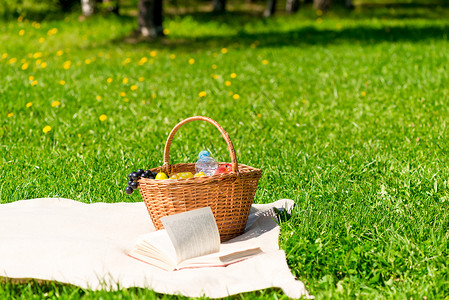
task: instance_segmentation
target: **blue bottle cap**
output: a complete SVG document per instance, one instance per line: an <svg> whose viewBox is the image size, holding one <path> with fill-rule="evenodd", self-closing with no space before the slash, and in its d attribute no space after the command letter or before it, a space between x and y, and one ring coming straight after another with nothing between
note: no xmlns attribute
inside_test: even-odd
<svg viewBox="0 0 449 300"><path fill-rule="evenodd" d="M210 153L206 150L202 150L199 154L198 158L201 159L201 158L206 156L210 157Z"/></svg>

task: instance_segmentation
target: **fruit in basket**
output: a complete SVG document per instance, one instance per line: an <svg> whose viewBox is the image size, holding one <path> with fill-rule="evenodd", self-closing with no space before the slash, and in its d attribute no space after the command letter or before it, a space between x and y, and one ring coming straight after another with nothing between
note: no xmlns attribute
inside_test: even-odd
<svg viewBox="0 0 449 300"><path fill-rule="evenodd" d="M127 188L126 186L125 193L129 195L133 193L133 189L129 186Z"/></svg>
<svg viewBox="0 0 449 300"><path fill-rule="evenodd" d="M138 185L136 181L135 183L134 181L130 183L129 186L130 187L134 190L137 189Z"/></svg>
<svg viewBox="0 0 449 300"><path fill-rule="evenodd" d="M138 177L141 177L144 172L144 170L142 169L138 169L136 172Z"/></svg>
<svg viewBox="0 0 449 300"><path fill-rule="evenodd" d="M223 174L230 173L232 170L232 164L228 163L224 164L219 165L219 166L215 172L214 176L215 175L219 174Z"/></svg>
<svg viewBox="0 0 449 300"><path fill-rule="evenodd" d="M183 179L192 178L195 176L190 172L183 172L176 174L178 175L178 179Z"/></svg>
<svg viewBox="0 0 449 300"><path fill-rule="evenodd" d="M129 178L134 181L137 181L139 178L140 177L137 172L133 172L128 175L132 178Z"/></svg>
<svg viewBox="0 0 449 300"><path fill-rule="evenodd" d="M157 180L163 180L168 179L167 175L165 173L161 172L157 173L157 174L155 178Z"/></svg>
<svg viewBox="0 0 449 300"><path fill-rule="evenodd" d="M202 172L202 171L197 173L193 176L196 178L201 177L205 177L206 176L204 172Z"/></svg>
<svg viewBox="0 0 449 300"><path fill-rule="evenodd" d="M178 179L178 174L176 173L174 173L170 175L169 179Z"/></svg>

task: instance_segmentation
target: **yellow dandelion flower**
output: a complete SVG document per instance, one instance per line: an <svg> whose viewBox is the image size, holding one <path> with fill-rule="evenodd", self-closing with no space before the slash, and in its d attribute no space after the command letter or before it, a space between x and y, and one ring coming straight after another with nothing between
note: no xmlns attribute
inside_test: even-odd
<svg viewBox="0 0 449 300"><path fill-rule="evenodd" d="M188 64L194 64L195 63L195 59L191 58L191 60L190 58L188 62L190 63Z"/></svg>
<svg viewBox="0 0 449 300"><path fill-rule="evenodd" d="M153 93L152 95L152 99L154 99L158 96L157 95Z"/></svg>
<svg viewBox="0 0 449 300"><path fill-rule="evenodd" d="M307 104L307 100L306 99L302 99L301 102L305 104L306 102Z"/></svg>
<svg viewBox="0 0 449 300"><path fill-rule="evenodd" d="M22 22L23 20L23 16L19 16L17 19L18 22Z"/></svg>
<svg viewBox="0 0 449 300"><path fill-rule="evenodd" d="M39 83L35 80L34 79L31 83L32 86L34 86L38 84Z"/></svg>
<svg viewBox="0 0 449 300"><path fill-rule="evenodd" d="M128 78L123 78L122 82L124 83L122 84L126 84L130 81L129 80Z"/></svg>
<svg viewBox="0 0 449 300"><path fill-rule="evenodd" d="M8 60L8 64L12 64L17 62L17 58L12 58Z"/></svg>
<svg viewBox="0 0 449 300"><path fill-rule="evenodd" d="M28 63L24 63L21 68L23 70L24 70L28 69L29 65Z"/></svg>
<svg viewBox="0 0 449 300"><path fill-rule="evenodd" d="M112 78L107 78L107 83L110 83L114 80Z"/></svg>
<svg viewBox="0 0 449 300"><path fill-rule="evenodd" d="M129 88L133 91L134 91L138 89L138 86L137 85L133 85Z"/></svg>
<svg viewBox="0 0 449 300"><path fill-rule="evenodd" d="M38 59L37 61L36 59L36 65L40 65L42 61L43 60Z"/></svg>
<svg viewBox="0 0 449 300"><path fill-rule="evenodd" d="M257 116L259 118L263 115L260 113L258 113Z"/></svg>
<svg viewBox="0 0 449 300"><path fill-rule="evenodd" d="M51 29L47 32L47 36L48 35L50 36L55 34L59 31L58 30L57 28L53 28Z"/></svg>
<svg viewBox="0 0 449 300"><path fill-rule="evenodd" d="M217 65L213 64L212 67L212 69L215 69L213 70L217 69Z"/></svg>
<svg viewBox="0 0 449 300"><path fill-rule="evenodd" d="M8 56L8 54L7 53L3 53L2 55L2 59L6 59Z"/></svg>
<svg viewBox="0 0 449 300"><path fill-rule="evenodd" d="M79 139L81 136L82 135L78 133L77 135Z"/></svg>
<svg viewBox="0 0 449 300"><path fill-rule="evenodd" d="M170 30L165 28L164 30L163 28L163 31L164 35L168 35L170 32Z"/></svg>
<svg viewBox="0 0 449 300"><path fill-rule="evenodd" d="M124 98L124 102L128 103L129 102L129 98Z"/></svg>
<svg viewBox="0 0 449 300"><path fill-rule="evenodd" d="M25 30L21 29L19 32L19 35L22 36L25 34Z"/></svg>
<svg viewBox="0 0 449 300"><path fill-rule="evenodd" d="M125 92L121 92L120 95L121 97L125 97L126 95L126 93Z"/></svg>
<svg viewBox="0 0 449 300"><path fill-rule="evenodd" d="M31 101L30 103L29 101L26 105L27 108L31 107L32 105Z"/></svg>
<svg viewBox="0 0 449 300"><path fill-rule="evenodd" d="M253 49L254 49L258 46L257 45L256 43L252 43L250 47Z"/></svg>
<svg viewBox="0 0 449 300"><path fill-rule="evenodd" d="M228 86L232 85L231 84L231 82L229 81L225 81L225 85Z"/></svg>
<svg viewBox="0 0 449 300"><path fill-rule="evenodd" d="M138 65L142 65L146 63L148 60L148 58L147 57L143 57L139 60Z"/></svg>
<svg viewBox="0 0 449 300"><path fill-rule="evenodd" d="M34 28L35 27L37 29L39 29L41 26L41 24L36 22L32 22L34 23L32 24Z"/></svg>
<svg viewBox="0 0 449 300"><path fill-rule="evenodd" d="M59 49L56 53L57 56L62 56L64 53L64 51L60 50Z"/></svg>
<svg viewBox="0 0 449 300"><path fill-rule="evenodd" d="M172 60L176 58L176 55L174 54L170 54L170 59L172 59Z"/></svg>
<svg viewBox="0 0 449 300"><path fill-rule="evenodd" d="M38 42L40 43L44 43L45 39L42 37L40 38L39 38Z"/></svg>
<svg viewBox="0 0 449 300"><path fill-rule="evenodd" d="M61 85L65 85L66 83L64 80L60 80L59 83Z"/></svg>
<svg viewBox="0 0 449 300"><path fill-rule="evenodd" d="M199 93L199 97L201 98L206 96L208 94L204 91L202 91Z"/></svg>
<svg viewBox="0 0 449 300"><path fill-rule="evenodd" d="M36 78L33 76L29 76L28 80L29 78L29 81L32 81Z"/></svg>
<svg viewBox="0 0 449 300"><path fill-rule="evenodd" d="M322 18L317 18L316 21L319 25L320 24L322 23Z"/></svg>
<svg viewBox="0 0 449 300"><path fill-rule="evenodd" d="M7 118L11 118L13 115L12 111L10 114L9 112L7 116L9 117Z"/></svg>
<svg viewBox="0 0 449 300"><path fill-rule="evenodd" d="M122 63L122 65L125 65L131 62L131 59L130 58L126 58Z"/></svg>
<svg viewBox="0 0 449 300"><path fill-rule="evenodd" d="M139 77L138 81L139 80L141 82L145 81L144 80L144 77Z"/></svg>
<svg viewBox="0 0 449 300"><path fill-rule="evenodd" d="M150 52L150 56L153 57L155 57L157 54L158 53L154 50Z"/></svg>
<svg viewBox="0 0 449 300"><path fill-rule="evenodd" d="M230 76L232 78L236 78L237 76L237 74L235 73L231 73Z"/></svg>
<svg viewBox="0 0 449 300"><path fill-rule="evenodd" d="M262 60L262 64L267 65L269 63L268 60L264 59L266 60Z"/></svg>
<svg viewBox="0 0 449 300"><path fill-rule="evenodd" d="M100 95L97 95L96 98L99 102L102 98Z"/></svg>
<svg viewBox="0 0 449 300"><path fill-rule="evenodd" d="M222 48L221 51L222 54L226 54L228 51L228 49L226 48Z"/></svg>
<svg viewBox="0 0 449 300"><path fill-rule="evenodd" d="M142 104L146 104L146 101L144 100L142 100Z"/></svg>
<svg viewBox="0 0 449 300"><path fill-rule="evenodd" d="M56 107L60 105L61 103L59 101L55 100L56 101L53 101L51 105L52 107Z"/></svg>
<svg viewBox="0 0 449 300"><path fill-rule="evenodd" d="M85 64L90 64L91 62L91 60L89 59L85 59L84 63L85 61Z"/></svg>
<svg viewBox="0 0 449 300"><path fill-rule="evenodd" d="M43 129L43 131L45 134L49 132L49 130L50 132L52 128L48 125L46 125Z"/></svg>
<svg viewBox="0 0 449 300"><path fill-rule="evenodd" d="M361 95L364 96L366 96L366 92L364 91L362 91Z"/></svg>
<svg viewBox="0 0 449 300"><path fill-rule="evenodd" d="M37 52L32 55L34 59L41 58L42 57L42 53L41 52Z"/></svg>
<svg viewBox="0 0 449 300"><path fill-rule="evenodd" d="M107 117L105 114L102 114L99 118L99 120L103 122L104 121L108 118Z"/></svg>
<svg viewBox="0 0 449 300"><path fill-rule="evenodd" d="M234 94L233 97L233 99L237 100L241 97L237 94Z"/></svg>
<svg viewBox="0 0 449 300"><path fill-rule="evenodd" d="M234 93L231 91L228 92L229 96L232 96Z"/></svg>
<svg viewBox="0 0 449 300"><path fill-rule="evenodd" d="M41 63L40 67L42 68L46 68L47 67L47 63L46 62L42 62L44 63Z"/></svg>
<svg viewBox="0 0 449 300"><path fill-rule="evenodd" d="M70 61L65 61L63 65L63 68L67 70L71 67L71 61L69 60Z"/></svg>
<svg viewBox="0 0 449 300"><path fill-rule="evenodd" d="M323 15L323 11L319 9L316 11L316 15L318 16L322 16Z"/></svg>

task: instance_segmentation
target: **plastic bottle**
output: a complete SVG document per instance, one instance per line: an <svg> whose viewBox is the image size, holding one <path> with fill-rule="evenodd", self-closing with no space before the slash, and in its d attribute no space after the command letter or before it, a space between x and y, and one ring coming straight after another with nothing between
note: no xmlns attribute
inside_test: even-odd
<svg viewBox="0 0 449 300"><path fill-rule="evenodd" d="M205 176L210 176L214 175L215 172L218 167L218 164L216 160L211 157L208 151L204 150L199 153L199 158L195 165L196 173L203 172L204 172Z"/></svg>

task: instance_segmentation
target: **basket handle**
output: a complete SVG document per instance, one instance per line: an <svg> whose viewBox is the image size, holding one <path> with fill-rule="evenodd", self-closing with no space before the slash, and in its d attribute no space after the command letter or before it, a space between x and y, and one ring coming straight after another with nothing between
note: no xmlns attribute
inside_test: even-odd
<svg viewBox="0 0 449 300"><path fill-rule="evenodd" d="M232 172L238 173L238 163L237 161L234 147L230 139L228 134L217 122L210 118L202 116L194 116L186 119L178 123L172 130L169 135L165 145L164 154L164 160L163 169L167 169L169 165L169 153L171 144L175 134L179 128L183 125L192 121L202 120L207 122L215 126L219 130L227 144L229 153L231 158L232 168Z"/></svg>

